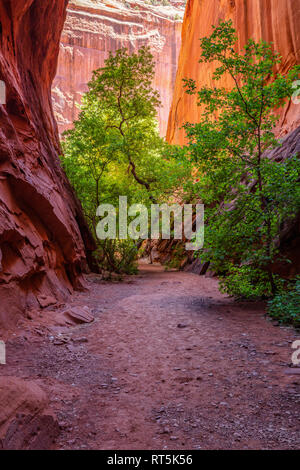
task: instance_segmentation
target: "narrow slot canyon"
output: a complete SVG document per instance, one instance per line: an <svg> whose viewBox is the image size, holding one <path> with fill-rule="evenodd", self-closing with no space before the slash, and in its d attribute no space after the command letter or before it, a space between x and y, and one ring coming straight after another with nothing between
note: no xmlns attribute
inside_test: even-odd
<svg viewBox="0 0 300 470"><path fill-rule="evenodd" d="M1 0L0 5L0 450L72 450L194 452L205 450L298 450L300 445L300 198L299 186L300 118L299 89L300 0ZM183 218L191 210L189 235L185 219L176 237L176 207ZM157 206L163 212L155 230L153 220L147 218ZM126 234L123 238L121 198L126 199ZM194 249L186 248L193 239Z"/></svg>

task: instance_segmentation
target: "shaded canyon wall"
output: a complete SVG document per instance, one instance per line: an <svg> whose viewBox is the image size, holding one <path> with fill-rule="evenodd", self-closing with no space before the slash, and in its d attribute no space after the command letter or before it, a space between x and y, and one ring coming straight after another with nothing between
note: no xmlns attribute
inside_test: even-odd
<svg viewBox="0 0 300 470"><path fill-rule="evenodd" d="M71 127L79 112L75 103L79 103L82 95L87 89L87 83L91 78L93 70L103 66L109 51L115 51L122 47L127 47L131 51L135 51L144 45L149 45L154 56L156 67L154 86L160 93L162 105L159 111L160 130L162 135L166 134L169 111L172 99L181 40L181 28L185 2L181 1L171 0L169 5L155 5L139 0L129 0L125 2L114 0L71 0L68 7L66 21L62 35L57 74L53 86L53 96L54 108L60 132Z"/></svg>
<svg viewBox="0 0 300 470"><path fill-rule="evenodd" d="M181 144L185 143L185 134L182 125L186 122L198 122L202 110L196 105L195 98L184 93L182 83L183 78L194 78L200 86L213 84L212 76L214 69L214 64L199 64L200 52L199 38L210 35L212 31L212 25L218 24L219 20L225 20L232 19L239 36L238 47L240 51L250 37L256 40L262 39L274 43L274 47L281 55L283 59L278 71L285 73L293 66L300 62L300 0L188 0L182 30L182 47L180 53L178 69L173 100L168 124L167 139L170 143ZM289 103L283 110L278 128L279 135L284 135L293 130L300 125L300 106ZM231 87L231 82L224 78L217 82L217 86Z"/></svg>
<svg viewBox="0 0 300 470"><path fill-rule="evenodd" d="M6 104L0 106L0 325L14 323L18 317L27 308L43 307L60 299L65 299L74 287L81 287L81 271L85 266L85 248L93 250L93 243L83 219L80 204L76 199L60 165L58 156L60 151L57 128L51 106L51 86L56 70L60 36L63 26L67 4L65 0L3 0L0 3L0 79L6 84Z"/></svg>

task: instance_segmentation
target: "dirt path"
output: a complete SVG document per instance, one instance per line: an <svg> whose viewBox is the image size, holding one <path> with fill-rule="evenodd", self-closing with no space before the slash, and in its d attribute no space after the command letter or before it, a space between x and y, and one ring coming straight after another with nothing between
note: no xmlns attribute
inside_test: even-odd
<svg viewBox="0 0 300 470"><path fill-rule="evenodd" d="M164 272L161 267L144 265L137 277L118 283L102 282L94 276L89 276L90 293L75 294L73 305L87 305L95 312L96 320L90 324L67 329L57 326L50 331L44 326L34 335L28 331L10 340L8 344L8 355L11 359L6 368L6 375L15 375L36 381L50 394L51 406L57 413L62 431L56 447L60 449L249 449L288 449L299 448L300 375L289 375L293 340L300 339L292 329L276 327L264 318L262 305L251 303L236 303L219 293L216 280L180 272ZM59 331L66 332L73 340L61 345L54 344L51 335Z"/></svg>

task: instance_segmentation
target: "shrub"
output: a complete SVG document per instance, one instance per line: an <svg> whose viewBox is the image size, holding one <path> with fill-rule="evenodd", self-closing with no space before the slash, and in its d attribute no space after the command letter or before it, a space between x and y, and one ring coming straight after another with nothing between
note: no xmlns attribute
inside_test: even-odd
<svg viewBox="0 0 300 470"><path fill-rule="evenodd" d="M291 324L296 327L300 329L300 275L295 280L290 282L290 285L288 289L284 291L280 291L268 304L268 314L279 322L286 324Z"/></svg>
<svg viewBox="0 0 300 470"><path fill-rule="evenodd" d="M94 254L94 256L104 270L109 272L113 272L119 274L137 274L138 270L137 262L138 244L131 240L121 240L117 239L111 240L107 239L102 241L97 242L98 247Z"/></svg>
<svg viewBox="0 0 300 470"><path fill-rule="evenodd" d="M220 282L221 291L235 297L237 299L243 299L254 300L262 298L270 298L272 294L272 289L268 278L268 274L260 269L256 269L250 265L244 265L240 267L231 266L225 276L221 277Z"/></svg>

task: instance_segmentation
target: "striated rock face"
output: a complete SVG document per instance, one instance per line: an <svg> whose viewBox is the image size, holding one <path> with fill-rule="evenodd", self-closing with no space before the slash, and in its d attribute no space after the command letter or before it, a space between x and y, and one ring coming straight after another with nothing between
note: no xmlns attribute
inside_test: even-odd
<svg viewBox="0 0 300 470"><path fill-rule="evenodd" d="M91 77L92 71L102 66L109 52L126 46L131 52L138 49L143 45L150 45L156 64L156 73L154 81L154 85L161 95L162 107L159 111L160 133L165 136L170 106L172 99L181 40L181 27L185 1L171 0L167 6L160 4L156 5L140 0L129 0L125 2L118 0L70 0L67 12L67 17L62 36L57 74L54 82L52 91L55 114L61 132L70 127L78 115L78 109L75 104L80 102L81 96L87 89L87 84Z"/></svg>
<svg viewBox="0 0 300 470"><path fill-rule="evenodd" d="M53 116L51 102L51 84L55 75L60 38L67 4L67 0L5 0L0 3L0 79L6 84L6 105L0 105L0 307L0 326L9 326L26 307L46 306L66 297L73 288L81 285L80 275L85 262L85 250L82 234L87 248L93 250L93 243L83 219L81 209L60 166L58 155L60 151L56 124Z"/></svg>
<svg viewBox="0 0 300 470"><path fill-rule="evenodd" d="M300 40L300 0L188 0L183 24L182 39L182 46L180 54L174 96L169 119L167 137L169 142L177 144L184 144L184 130L180 129L186 121L197 122L200 115L200 108L196 107L195 98L184 93L182 85L182 78L193 78L201 85L212 85L213 64L199 64L200 51L199 38L209 35L212 31L211 25L218 24L219 20L225 20L232 19L239 36L238 46L240 50L251 36L256 40L262 39L274 43L274 47L283 57L279 72L285 73L293 66L300 61L300 52L299 48ZM300 125L300 105L289 104L282 112L279 127L279 134L283 135L291 131ZM230 86L230 82L223 80L218 82L218 86Z"/></svg>

